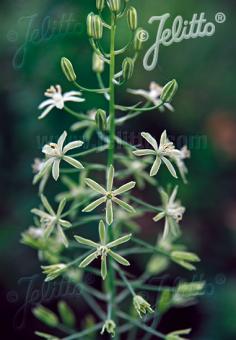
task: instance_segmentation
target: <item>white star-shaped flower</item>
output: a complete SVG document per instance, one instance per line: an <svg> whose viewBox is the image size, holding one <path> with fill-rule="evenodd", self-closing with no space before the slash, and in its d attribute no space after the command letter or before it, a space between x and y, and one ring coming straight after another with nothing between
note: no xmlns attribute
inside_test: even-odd
<svg viewBox="0 0 236 340"><path fill-rule="evenodd" d="M170 158L179 157L180 153L180 151L176 149L175 148L174 144L168 140L166 131L164 131L161 136L160 141L159 148L157 141L148 133L142 132L141 135L153 148L154 149L142 149L134 151L132 152L137 156L143 156L152 155L156 157L150 172L150 176L155 176L159 170L160 166L162 162L164 163L172 175L173 177L177 178L177 175L175 170L173 166L169 160L168 161L167 157Z"/></svg>
<svg viewBox="0 0 236 340"><path fill-rule="evenodd" d="M62 91L60 84L55 86L51 86L45 93L45 96L49 98L41 103L38 108L41 110L44 109L40 116L37 118L42 119L47 116L52 109L55 108L62 110L64 107L65 102L71 101L72 102L81 102L85 101L85 99L80 97L81 96L81 92L75 91L70 91L63 94Z"/></svg>
<svg viewBox="0 0 236 340"><path fill-rule="evenodd" d="M46 174L49 169L52 169L52 175L55 180L58 180L60 172L60 162L63 160L71 165L76 168L80 169L84 168L82 164L77 160L70 156L66 156L67 152L74 149L82 146L84 142L77 140L79 141L74 141L69 143L64 146L64 142L67 136L67 132L65 130L56 142L58 143L53 143L47 144L43 147L42 152L46 155L46 159L40 172L34 177L34 182L36 182L42 177Z"/></svg>
<svg viewBox="0 0 236 340"><path fill-rule="evenodd" d="M150 85L149 91L148 91L141 89L134 90L132 89L128 89L128 92L135 95L139 95L150 101L156 106L157 106L162 103L161 102L160 97L162 93L163 89L160 85L155 82L151 82ZM162 107L159 109L163 109L163 106L170 110L170 111L174 111L174 110L173 106L169 103L164 103Z"/></svg>

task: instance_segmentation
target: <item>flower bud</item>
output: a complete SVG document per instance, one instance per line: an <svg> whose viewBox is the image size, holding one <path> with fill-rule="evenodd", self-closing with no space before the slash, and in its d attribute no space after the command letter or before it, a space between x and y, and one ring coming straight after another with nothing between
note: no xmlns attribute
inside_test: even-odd
<svg viewBox="0 0 236 340"><path fill-rule="evenodd" d="M109 7L112 12L116 14L120 12L121 5L121 1L119 0L107 0L108 7Z"/></svg>
<svg viewBox="0 0 236 340"><path fill-rule="evenodd" d="M98 54L94 52L93 57L92 67L94 72L98 73L102 73L104 70L104 62Z"/></svg>
<svg viewBox="0 0 236 340"><path fill-rule="evenodd" d="M151 306L143 297L139 295L135 295L133 299L133 304L135 309L141 318L142 316L142 314L146 314L147 312L152 313L155 311L151 308Z"/></svg>
<svg viewBox="0 0 236 340"><path fill-rule="evenodd" d="M63 322L64 325L65 323L65 326L73 328L74 327L76 322L74 314L70 307L63 301L59 301L58 306L58 311Z"/></svg>
<svg viewBox="0 0 236 340"><path fill-rule="evenodd" d="M88 13L87 20L87 33L89 37L93 37L93 22L94 14L92 11L89 15Z"/></svg>
<svg viewBox="0 0 236 340"><path fill-rule="evenodd" d="M101 39L103 34L103 25L101 17L99 15L95 15L92 20L93 32L92 37L97 40Z"/></svg>
<svg viewBox="0 0 236 340"><path fill-rule="evenodd" d="M48 309L43 306L40 305L40 306L34 308L33 311L32 311L35 317L45 324L51 327L58 327L56 326L60 323L59 322L57 315L52 312L52 311Z"/></svg>
<svg viewBox="0 0 236 340"><path fill-rule="evenodd" d="M96 0L96 7L98 11L102 11L104 8L105 4L105 0Z"/></svg>
<svg viewBox="0 0 236 340"><path fill-rule="evenodd" d="M128 10L127 15L128 24L131 30L131 31L135 31L137 28L137 12L135 8L134 7L130 7Z"/></svg>
<svg viewBox="0 0 236 340"><path fill-rule="evenodd" d="M102 328L101 334L103 335L105 331L113 337L115 336L116 325L114 321L110 319L109 319L107 320L106 320Z"/></svg>
<svg viewBox="0 0 236 340"><path fill-rule="evenodd" d="M174 96L177 91L178 87L178 84L176 80L174 79L166 84L163 89L160 98L164 103L168 103L172 101Z"/></svg>
<svg viewBox="0 0 236 340"><path fill-rule="evenodd" d="M141 38L143 30L142 28L138 28L135 34L134 43L134 48L136 52L138 52L142 50L143 44L143 40Z"/></svg>
<svg viewBox="0 0 236 340"><path fill-rule="evenodd" d="M67 58L63 57L62 59L61 57L61 67L64 74L68 80L68 81L73 82L77 79L75 78L77 78L73 68L73 66L69 60Z"/></svg>
<svg viewBox="0 0 236 340"><path fill-rule="evenodd" d="M128 58L125 58L122 64L122 74L125 81L129 80L132 77L134 69L134 62L132 58L126 57Z"/></svg>
<svg viewBox="0 0 236 340"><path fill-rule="evenodd" d="M106 112L104 110L100 109L98 109L96 113L95 119L97 127L99 130L104 131L107 129L107 125Z"/></svg>

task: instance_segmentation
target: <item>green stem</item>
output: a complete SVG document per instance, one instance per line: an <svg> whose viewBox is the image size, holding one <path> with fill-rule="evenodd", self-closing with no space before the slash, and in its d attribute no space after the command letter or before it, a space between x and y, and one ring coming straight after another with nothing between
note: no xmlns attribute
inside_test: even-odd
<svg viewBox="0 0 236 340"><path fill-rule="evenodd" d="M112 15L111 22L110 46L110 56L111 54L110 63L110 73L109 78L110 98L109 104L110 124L109 147L108 152L108 166L113 165L114 160L115 142L115 90L113 82L115 71L115 41L116 23L116 19L113 13ZM110 263L107 280L108 286L107 284L108 295L110 298L111 309L110 314L111 312L111 317L116 324L116 319L117 319L115 310L114 306L115 302L116 289L115 284L115 273L111 260ZM113 241L114 237L112 227L109 225L108 230L109 241ZM117 334L114 338L117 339Z"/></svg>

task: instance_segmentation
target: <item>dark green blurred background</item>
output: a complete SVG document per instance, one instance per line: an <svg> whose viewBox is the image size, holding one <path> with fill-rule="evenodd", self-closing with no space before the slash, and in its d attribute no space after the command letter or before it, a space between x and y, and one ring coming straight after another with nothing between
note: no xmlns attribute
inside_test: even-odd
<svg viewBox="0 0 236 340"><path fill-rule="evenodd" d="M178 80L180 88L174 103L176 109L174 113L147 113L145 118L141 117L126 127L126 131L138 133L147 129L157 138L165 127L172 137L187 136L193 158L188 162L189 172L189 185L179 187L183 203L188 209L183 223L184 239L190 249L198 253L202 259L196 279L207 279L209 290L198 306L167 315L167 330L186 328L193 325L193 339L210 340L232 340L236 338L236 299L235 294L236 272L236 174L235 170L236 154L235 81L236 40L235 36L236 0L221 1L217 0L133 0L132 4L138 8L140 25L149 31L151 36L145 46L144 52L155 39L155 25L148 25L148 20L151 16L170 12L173 18L179 14L189 20L194 13L205 12L208 19L213 22L216 12L224 12L228 18L224 24L216 24L216 32L213 37L191 40L161 48L158 66L154 71L148 72L143 69L141 57L134 78L127 84L131 88L147 88L150 81L154 80L163 84L174 77ZM95 0L50 0L24 0L6 1L2 0L0 13L1 31L0 43L1 77L0 93L1 107L1 197L0 211L1 215L0 244L1 339L34 339L33 330L41 328L27 308L25 316L20 309L25 302L27 283L18 280L40 272L36 253L19 243L20 233L31 224L30 209L38 203L36 188L31 186L32 177L31 164L34 158L40 155L40 143L42 136L57 136L73 123L73 118L68 117L60 111L55 110L43 121L37 121L37 106L43 99L43 92L50 85L60 83L66 91L71 89L61 73L59 60L63 56L69 57L75 66L80 81L88 87L94 85L95 77L90 71L91 50L86 38L85 18L88 12L94 9ZM99 97L86 96L87 101L79 107L84 111L93 108L95 98L102 107L105 102ZM118 98L120 103L133 104L135 99L120 89ZM146 224L142 237L150 240L157 227ZM125 27L118 38L121 47L127 37ZM169 177L161 173L162 184L169 182ZM176 268L172 271L176 275L185 273ZM57 192L59 188L53 185L50 193ZM78 318L83 318L78 307ZM24 315L25 324L20 327Z"/></svg>

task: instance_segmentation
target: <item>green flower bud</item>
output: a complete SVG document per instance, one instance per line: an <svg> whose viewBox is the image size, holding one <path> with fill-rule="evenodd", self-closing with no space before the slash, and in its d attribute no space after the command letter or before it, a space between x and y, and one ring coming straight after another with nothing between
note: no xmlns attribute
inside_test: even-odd
<svg viewBox="0 0 236 340"><path fill-rule="evenodd" d="M98 73L102 73L104 70L104 62L98 54L94 52L93 57L92 67L94 72Z"/></svg>
<svg viewBox="0 0 236 340"><path fill-rule="evenodd" d="M98 109L96 113L95 119L97 127L99 130L104 131L107 129L107 125L106 112L104 110L100 109Z"/></svg>
<svg viewBox="0 0 236 340"><path fill-rule="evenodd" d="M167 83L164 87L160 98L164 103L168 103L172 101L174 96L177 91L178 87L178 84L176 80L175 79Z"/></svg>
<svg viewBox="0 0 236 340"><path fill-rule="evenodd" d="M106 320L102 328L101 334L103 335L105 331L113 337L115 336L116 325L114 321L110 319L108 320Z"/></svg>
<svg viewBox="0 0 236 340"><path fill-rule="evenodd" d="M128 24L131 30L131 31L135 31L137 28L137 20L138 22L137 16L137 12L135 8L134 7L130 7L128 10L127 14Z"/></svg>
<svg viewBox="0 0 236 340"><path fill-rule="evenodd" d="M101 17L99 15L95 15L93 18L92 22L93 26L93 33L92 37L97 40L101 39L103 35L103 25Z"/></svg>
<svg viewBox="0 0 236 340"><path fill-rule="evenodd" d="M73 82L77 79L76 75L74 71L73 65L71 63L67 58L63 57L62 59L61 57L61 67L64 74L68 80L68 81Z"/></svg>
<svg viewBox="0 0 236 340"><path fill-rule="evenodd" d="M126 57L128 58L125 58L122 64L122 74L125 81L129 80L132 77L134 69L134 62L132 58Z"/></svg>
<svg viewBox="0 0 236 340"><path fill-rule="evenodd" d="M74 314L70 307L63 301L59 301L58 306L58 311L63 322L67 327L71 327L72 328L74 327L76 322Z"/></svg>
<svg viewBox="0 0 236 340"><path fill-rule="evenodd" d="M94 14L92 11L89 15L88 13L87 20L87 33L89 37L93 37L93 31L94 33L93 26L93 22Z"/></svg>
<svg viewBox="0 0 236 340"><path fill-rule="evenodd" d="M52 311L48 309L43 306L40 305L40 306L34 308L32 311L35 317L45 324L51 327L56 327L59 323L59 321L57 315L52 312Z"/></svg>
<svg viewBox="0 0 236 340"><path fill-rule="evenodd" d="M98 11L102 11L104 8L105 4L105 0L96 0L96 7Z"/></svg>
<svg viewBox="0 0 236 340"><path fill-rule="evenodd" d="M121 5L121 1L119 0L107 0L107 3L111 11L116 14L120 12Z"/></svg>
<svg viewBox="0 0 236 340"><path fill-rule="evenodd" d="M143 40L141 38L143 30L142 28L138 28L135 34L134 43L134 48L136 52L138 52L142 50L143 44Z"/></svg>
<svg viewBox="0 0 236 340"><path fill-rule="evenodd" d="M151 308L151 306L143 297L139 295L135 295L133 299L133 304L135 309L140 317L142 317L142 314L146 314L147 312L152 313L155 311Z"/></svg>

